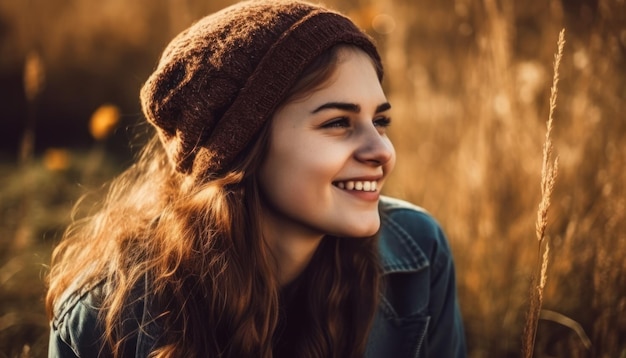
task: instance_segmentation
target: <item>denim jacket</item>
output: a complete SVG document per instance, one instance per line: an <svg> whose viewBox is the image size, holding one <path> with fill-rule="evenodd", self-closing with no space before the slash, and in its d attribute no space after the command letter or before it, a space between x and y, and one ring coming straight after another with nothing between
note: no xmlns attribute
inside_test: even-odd
<svg viewBox="0 0 626 358"><path fill-rule="evenodd" d="M401 200L383 197L380 203L381 225L379 243L380 255L384 276L383 280L385 289L381 294L379 306L368 341L366 357L420 358L425 357L462 357L466 355L464 333L457 297L454 267L450 250L444 234L434 219L422 209ZM85 357L108 356L102 343L102 331L98 321L98 299L105 287L102 283L86 291L71 292L57 305L51 325L49 357ZM146 357L155 346L159 331L150 311L144 302L131 306L124 331L134 332L125 348L124 356Z"/></svg>

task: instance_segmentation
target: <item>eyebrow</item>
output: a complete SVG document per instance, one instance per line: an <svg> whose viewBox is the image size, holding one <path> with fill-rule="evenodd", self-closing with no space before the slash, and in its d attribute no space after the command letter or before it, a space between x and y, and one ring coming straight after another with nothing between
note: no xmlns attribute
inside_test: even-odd
<svg viewBox="0 0 626 358"><path fill-rule="evenodd" d="M352 103L340 102L330 102L322 105L318 107L310 113L314 114L324 110L333 109L337 109L350 112L359 113L361 109L360 105ZM383 112L389 110L391 107L390 103L386 102L377 106L375 113Z"/></svg>

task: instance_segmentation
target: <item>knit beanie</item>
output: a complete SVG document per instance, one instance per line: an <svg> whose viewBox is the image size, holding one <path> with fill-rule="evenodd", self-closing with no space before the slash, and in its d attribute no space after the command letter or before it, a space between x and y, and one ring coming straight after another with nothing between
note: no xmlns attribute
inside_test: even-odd
<svg viewBox="0 0 626 358"><path fill-rule="evenodd" d="M303 71L318 56L336 44L350 44L361 48L380 64L380 56L370 38L345 16L321 6L299 1L267 0L253 0L241 2L203 18L174 38L164 51L156 69L144 85L140 95L143 111L148 121L155 126L170 159L178 172L199 177L211 177L228 170L234 159L243 151L282 102Z"/></svg>

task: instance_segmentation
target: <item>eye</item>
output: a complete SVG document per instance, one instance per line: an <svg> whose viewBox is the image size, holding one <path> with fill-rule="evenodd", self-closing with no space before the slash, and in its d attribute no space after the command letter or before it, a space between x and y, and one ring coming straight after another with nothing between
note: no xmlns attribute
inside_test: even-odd
<svg viewBox="0 0 626 358"><path fill-rule="evenodd" d="M347 128L350 126L350 122L348 118L346 117L339 117L326 122L322 124L321 128L326 128L330 129L337 128Z"/></svg>
<svg viewBox="0 0 626 358"><path fill-rule="evenodd" d="M391 124L391 118L386 116L383 116L375 118L373 122L376 127L385 128L389 127Z"/></svg>

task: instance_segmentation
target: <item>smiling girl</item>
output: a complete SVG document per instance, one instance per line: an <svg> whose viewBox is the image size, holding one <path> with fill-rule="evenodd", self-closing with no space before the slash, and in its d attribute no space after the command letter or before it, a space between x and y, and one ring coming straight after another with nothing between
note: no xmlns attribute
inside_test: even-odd
<svg viewBox="0 0 626 358"><path fill-rule="evenodd" d="M167 47L157 67L140 92L144 113L157 133L134 164L111 183L106 199L96 213L71 225L54 253L46 302L51 321L50 356L69 357L115 356L236 357L454 357L465 356L463 331L457 302L453 262L445 237L435 220L426 211L405 202L381 196L383 186L395 162L395 152L387 134L391 109L381 85L383 71L378 52L369 38L344 16L320 6L302 2L261 0L240 3L204 18L176 37Z"/></svg>

